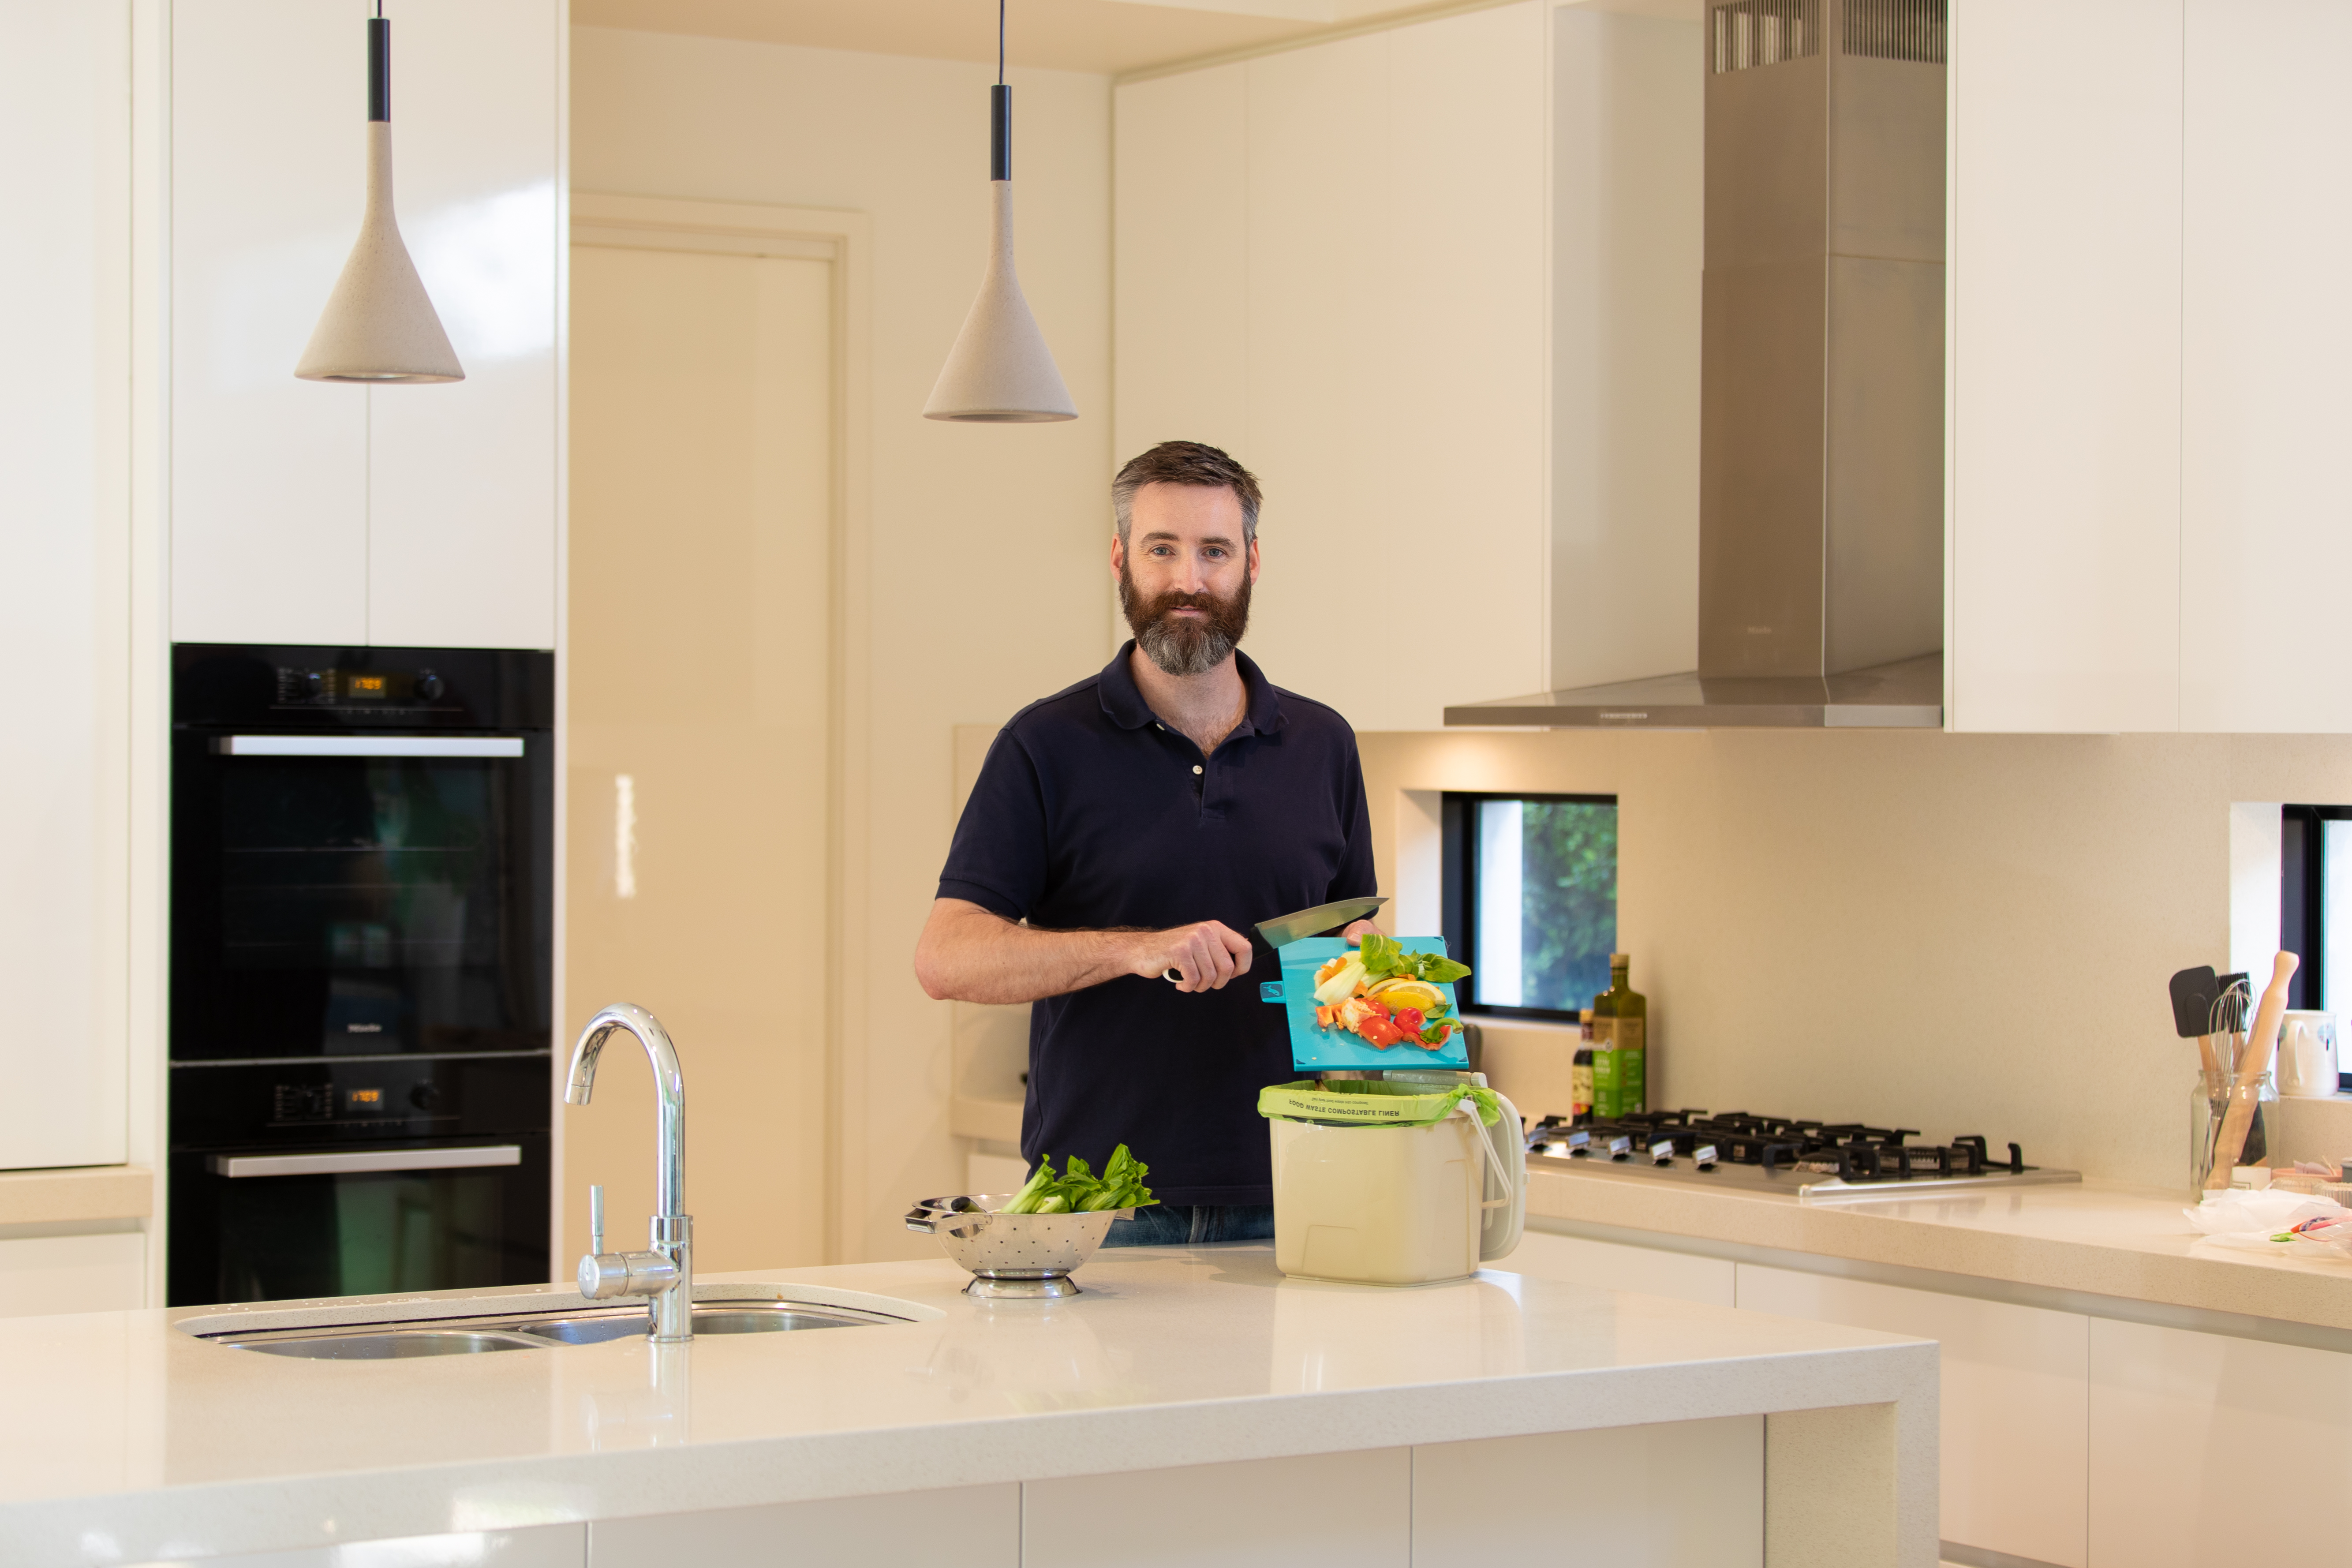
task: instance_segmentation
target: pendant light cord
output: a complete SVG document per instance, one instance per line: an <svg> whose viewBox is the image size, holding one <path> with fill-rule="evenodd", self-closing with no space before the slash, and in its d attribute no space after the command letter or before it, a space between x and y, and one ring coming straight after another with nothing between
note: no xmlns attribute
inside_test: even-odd
<svg viewBox="0 0 2352 1568"><path fill-rule="evenodd" d="M999 58L999 80L992 89L991 181L1009 181L1011 157L1010 90L1004 82L1004 28L1006 0L1000 0Z"/></svg>

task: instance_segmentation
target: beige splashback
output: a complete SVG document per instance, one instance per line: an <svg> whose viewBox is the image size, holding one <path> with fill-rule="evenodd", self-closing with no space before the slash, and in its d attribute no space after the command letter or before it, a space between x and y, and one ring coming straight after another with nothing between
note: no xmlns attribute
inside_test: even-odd
<svg viewBox="0 0 2352 1568"><path fill-rule="evenodd" d="M2130 1182L2172 1185L2180 1175L2195 1045L2173 1036L2165 982L2178 967L2229 960L2232 802L2352 801L2352 738L2250 736L2054 736L1717 731L1648 734L1546 732L1378 733L1360 736L1383 889L1401 892L1399 920L1433 919L1429 804L1441 790L1613 792L1620 799L1620 939L1653 1010L1652 1103L1861 1119L2022 1142L2031 1160Z"/></svg>

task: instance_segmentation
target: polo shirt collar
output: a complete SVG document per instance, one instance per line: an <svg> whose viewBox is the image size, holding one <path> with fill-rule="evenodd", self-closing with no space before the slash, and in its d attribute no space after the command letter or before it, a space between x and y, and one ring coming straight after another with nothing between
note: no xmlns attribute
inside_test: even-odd
<svg viewBox="0 0 2352 1568"><path fill-rule="evenodd" d="M1157 720L1134 679L1130 660L1137 645L1130 637L1101 673L1098 681L1099 699L1105 714L1123 729L1137 730ZM1285 721L1279 693L1248 655L1236 649L1234 658L1245 691L1244 719L1235 732L1270 733L1281 728Z"/></svg>

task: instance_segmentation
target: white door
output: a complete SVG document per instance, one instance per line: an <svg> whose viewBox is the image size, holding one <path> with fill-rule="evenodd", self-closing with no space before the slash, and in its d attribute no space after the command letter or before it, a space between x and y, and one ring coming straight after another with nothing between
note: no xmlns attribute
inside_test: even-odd
<svg viewBox="0 0 2352 1568"><path fill-rule="evenodd" d="M575 1032L599 1005L632 1001L659 1016L677 1044L689 1101L688 1189L699 1268L719 1270L823 1262L827 1172L827 911L835 426L834 266L828 260L582 244L572 249L565 1024ZM610 1245L633 1245L652 1203L651 1079L642 1063L608 1050L593 1105L564 1113L565 1255L586 1245L585 1184L607 1185Z"/></svg>

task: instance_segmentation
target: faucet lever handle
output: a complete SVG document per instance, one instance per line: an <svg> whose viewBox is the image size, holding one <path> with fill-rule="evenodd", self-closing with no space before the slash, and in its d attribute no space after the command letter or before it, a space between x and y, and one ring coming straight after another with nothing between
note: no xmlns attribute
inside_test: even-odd
<svg viewBox="0 0 2352 1568"><path fill-rule="evenodd" d="M590 1194L590 1223L591 1228L590 1251L593 1256L604 1253L604 1188L602 1184L592 1184Z"/></svg>

